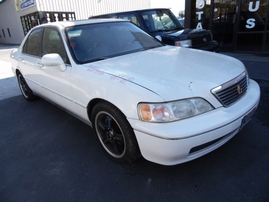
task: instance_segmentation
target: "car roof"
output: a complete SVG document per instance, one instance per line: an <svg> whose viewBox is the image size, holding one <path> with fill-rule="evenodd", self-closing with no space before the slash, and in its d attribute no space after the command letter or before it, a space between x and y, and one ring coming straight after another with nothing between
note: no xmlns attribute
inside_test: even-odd
<svg viewBox="0 0 269 202"><path fill-rule="evenodd" d="M169 8L144 8L146 9L142 9L132 10L126 11L114 12L117 13L122 13L129 12L140 11L144 11L159 10L169 10Z"/></svg>
<svg viewBox="0 0 269 202"><path fill-rule="evenodd" d="M94 17L102 16L111 15L120 14L132 12L140 12L147 11L162 10L171 10L168 8L144 8L146 9L131 10L123 11L108 13L97 15L90 16L89 19L93 18L94 20Z"/></svg>
<svg viewBox="0 0 269 202"><path fill-rule="evenodd" d="M114 22L129 22L128 20L118 19L114 19L108 18L110 19L92 19L82 20L66 21L60 21L48 23L40 25L37 27L50 26L54 26L62 28L74 26L78 25L93 24L101 23Z"/></svg>

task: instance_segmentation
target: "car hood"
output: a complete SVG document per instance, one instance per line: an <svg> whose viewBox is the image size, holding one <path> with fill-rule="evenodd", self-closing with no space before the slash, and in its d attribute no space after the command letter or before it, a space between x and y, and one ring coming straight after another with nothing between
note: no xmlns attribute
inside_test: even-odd
<svg viewBox="0 0 269 202"><path fill-rule="evenodd" d="M199 36L203 36L207 35L210 31L209 30L199 29L194 29L184 28L186 29L179 30L173 31L175 30L169 31L164 31L155 33L155 35L158 35L165 38L167 35L171 37L177 37L181 39L182 40L189 38L194 38Z"/></svg>
<svg viewBox="0 0 269 202"><path fill-rule="evenodd" d="M239 60L220 54L211 52L171 46L165 46L163 47L149 50L113 58L88 64L92 68L94 68L125 80L134 83L155 93L162 97L165 101L174 100L179 98L196 97L205 97L211 95L210 90L232 79L242 73L245 69L244 65Z"/></svg>

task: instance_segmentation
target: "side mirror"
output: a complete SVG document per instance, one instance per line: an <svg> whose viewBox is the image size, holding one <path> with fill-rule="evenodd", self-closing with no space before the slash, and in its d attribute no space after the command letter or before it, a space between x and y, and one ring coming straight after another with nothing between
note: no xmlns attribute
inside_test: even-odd
<svg viewBox="0 0 269 202"><path fill-rule="evenodd" d="M162 37L158 35L157 35L154 37L160 41L162 41Z"/></svg>
<svg viewBox="0 0 269 202"><path fill-rule="evenodd" d="M50 53L52 54L48 54L44 55L41 59L41 63L46 66L59 66L60 71L64 71L66 70L66 66L63 60L59 54L55 53Z"/></svg>

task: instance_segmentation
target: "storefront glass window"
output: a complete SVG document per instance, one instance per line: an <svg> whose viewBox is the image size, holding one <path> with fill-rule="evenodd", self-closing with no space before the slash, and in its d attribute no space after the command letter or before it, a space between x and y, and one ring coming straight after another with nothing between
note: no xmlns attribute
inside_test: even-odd
<svg viewBox="0 0 269 202"><path fill-rule="evenodd" d="M186 16L185 24L190 24L190 28L203 29L208 29L212 31L213 37L220 45L220 51L239 51L261 53L268 53L269 49L269 0L190 0L192 1L186 0L186 14L189 8L191 14Z"/></svg>
<svg viewBox="0 0 269 202"><path fill-rule="evenodd" d="M265 53L269 53L269 33L268 33L266 38L265 47Z"/></svg>
<svg viewBox="0 0 269 202"><path fill-rule="evenodd" d="M234 0L215 0L214 5L214 11L212 28L212 32L215 40L219 41L221 43L226 43L231 44L233 41L233 36L235 27L236 17L236 10L237 2Z"/></svg>
<svg viewBox="0 0 269 202"><path fill-rule="evenodd" d="M209 29L211 13L210 10L211 0L195 0L197 1L192 1L192 8L193 8L197 11L193 14L195 14L195 16L193 16L191 24L193 24L191 25L197 29Z"/></svg>
<svg viewBox="0 0 269 202"><path fill-rule="evenodd" d="M239 19L239 29L237 29L241 32L258 31L264 31L267 26L266 27L267 18L268 0L255 0L257 1L242 0L241 5L241 7Z"/></svg>
<svg viewBox="0 0 269 202"><path fill-rule="evenodd" d="M269 0L254 0L251 1L247 0L241 0L240 11L238 21L238 32L237 39L236 50L243 51L260 52L264 52L269 49L268 46L268 40L267 42L266 37L268 30L268 10Z"/></svg>
<svg viewBox="0 0 269 202"><path fill-rule="evenodd" d="M29 30L39 24L39 16L38 12L34 12L36 13L32 13L21 17L21 21L22 25L25 35L27 34Z"/></svg>
<svg viewBox="0 0 269 202"><path fill-rule="evenodd" d="M253 34L255 33L246 33L244 34L238 34L237 37L237 46L236 50L238 51L255 52L261 52L262 46L263 37L263 33Z"/></svg>

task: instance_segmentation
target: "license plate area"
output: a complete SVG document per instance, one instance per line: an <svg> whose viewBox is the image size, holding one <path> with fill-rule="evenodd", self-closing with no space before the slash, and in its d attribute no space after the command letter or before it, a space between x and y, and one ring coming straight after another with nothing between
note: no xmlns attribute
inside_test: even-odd
<svg viewBox="0 0 269 202"><path fill-rule="evenodd" d="M254 108L247 113L243 118L241 122L241 125L240 130L251 120L255 113L256 109L256 107Z"/></svg>

